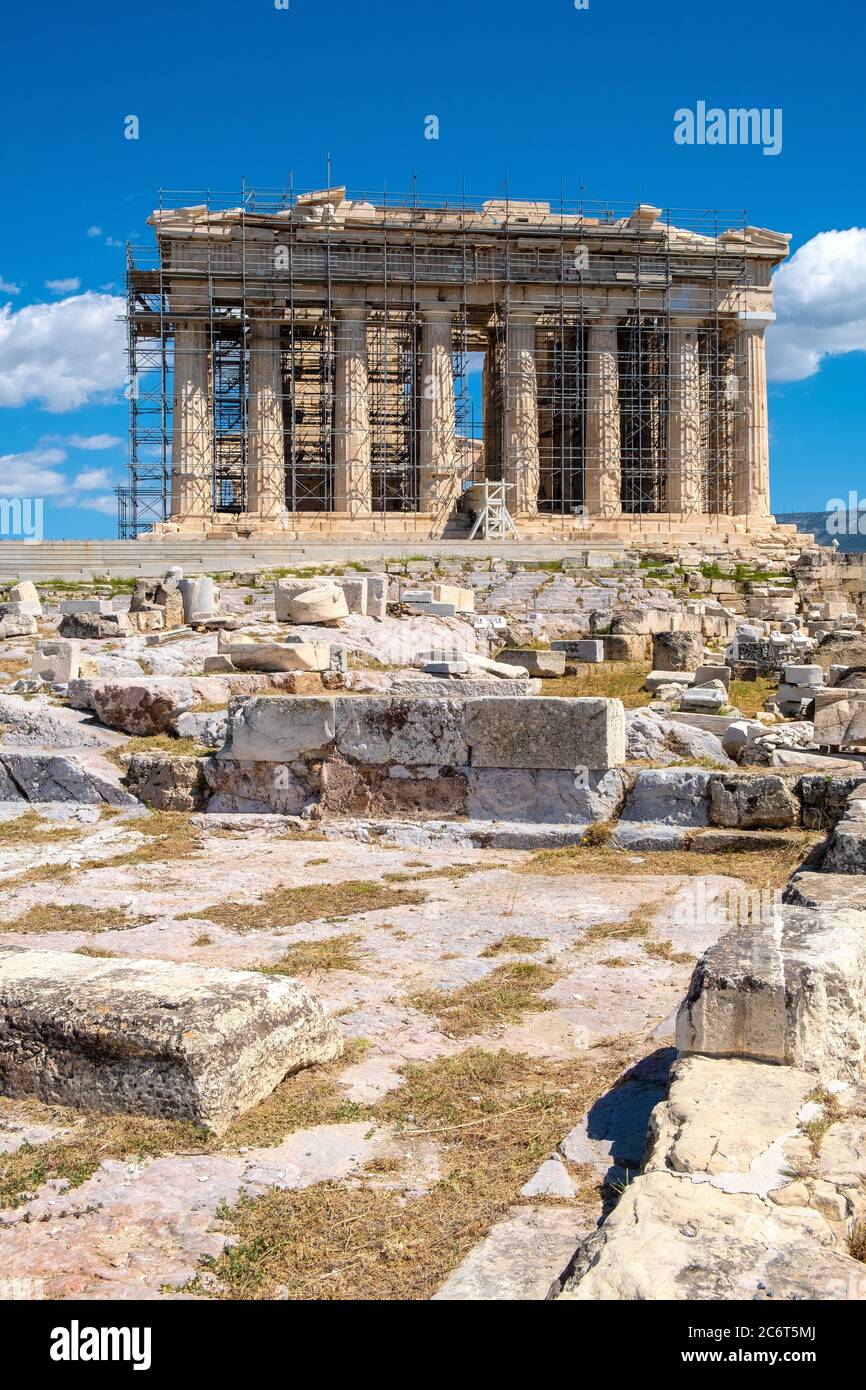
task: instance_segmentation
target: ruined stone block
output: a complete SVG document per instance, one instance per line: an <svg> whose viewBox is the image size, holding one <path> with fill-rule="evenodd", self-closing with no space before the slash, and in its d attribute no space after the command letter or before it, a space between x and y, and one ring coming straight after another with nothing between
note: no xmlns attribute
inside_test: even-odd
<svg viewBox="0 0 866 1390"><path fill-rule="evenodd" d="M373 697L338 698L336 705L336 745L338 753L346 759L366 764L439 767L466 765L469 760L464 721L465 702L432 698L420 700Z"/></svg>
<svg viewBox="0 0 866 1390"><path fill-rule="evenodd" d="M327 697L305 696L283 697L252 697L229 709L226 744L217 756L236 761L290 763L299 758L318 758L328 756L333 749L335 732L335 714L334 699Z"/></svg>
<svg viewBox="0 0 866 1390"><path fill-rule="evenodd" d="M64 952L0 948L0 1093L111 1113L126 1112L192 1122L222 1133L236 1116L266 1097L291 1072L338 1057L343 1047L337 1031L313 995L296 979L152 960L96 959Z"/></svg>
<svg viewBox="0 0 866 1390"><path fill-rule="evenodd" d="M866 1054L866 913L850 909L818 910L782 905L726 933L699 961L677 1019L677 1045L681 1053L750 1058L817 1073L822 1080L849 1080L859 1074Z"/></svg>
<svg viewBox="0 0 866 1390"><path fill-rule="evenodd" d="M481 767L603 770L622 765L625 759L625 713L621 701L601 698L533 697L522 699L495 697L470 699L466 705L466 738L471 748L472 767Z"/></svg>

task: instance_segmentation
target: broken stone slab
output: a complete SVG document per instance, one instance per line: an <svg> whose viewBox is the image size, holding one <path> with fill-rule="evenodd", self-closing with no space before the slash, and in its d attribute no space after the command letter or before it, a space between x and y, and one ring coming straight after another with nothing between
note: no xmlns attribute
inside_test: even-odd
<svg viewBox="0 0 866 1390"><path fill-rule="evenodd" d="M109 1113L135 1113L188 1121L222 1134L234 1118L266 1097L286 1076L308 1066L333 1060L343 1051L340 1036L314 996L296 979L153 960L94 959L72 953L0 947L0 1093L13 1097L35 1096L46 1102Z"/></svg>
<svg viewBox="0 0 866 1390"><path fill-rule="evenodd" d="M851 745L866 744L866 698L851 698L856 693L849 690L831 690L816 693L814 719L815 741L819 746L834 747L846 747Z"/></svg>
<svg viewBox="0 0 866 1390"><path fill-rule="evenodd" d="M218 614L218 600L216 587L214 581L210 576L205 575L188 578L181 578L178 582L183 608L183 619L186 624L205 622Z"/></svg>
<svg viewBox="0 0 866 1390"><path fill-rule="evenodd" d="M620 820L616 826L610 842L613 848L637 852L663 852L679 850L685 848L689 837L689 831L683 826Z"/></svg>
<svg viewBox="0 0 866 1390"><path fill-rule="evenodd" d="M174 756L164 752L133 754L129 759L124 780L126 787L135 798L154 809L189 812L202 810L207 802L207 789L201 759L193 756Z"/></svg>
<svg viewBox="0 0 866 1390"><path fill-rule="evenodd" d="M166 732L171 729L178 716L195 706L196 698L193 688L188 680L177 678L155 677L123 681L99 680L91 682L90 699L92 709L101 723L132 735L145 736ZM88 682L75 682L80 687Z"/></svg>
<svg viewBox="0 0 866 1390"><path fill-rule="evenodd" d="M551 650L564 652L568 660L598 664L604 662L604 642L600 639L565 639L551 641Z"/></svg>
<svg viewBox="0 0 866 1390"><path fill-rule="evenodd" d="M696 632L676 631L674 632L657 632L652 639L652 658L653 668L658 671L695 671L702 664L704 648L703 640Z"/></svg>
<svg viewBox="0 0 866 1390"><path fill-rule="evenodd" d="M70 802L87 805L104 804L125 807L137 805L135 799L121 787L119 771L96 754L92 754L3 748L0 752L0 760L12 785L31 803ZM4 798L0 788L0 800Z"/></svg>
<svg viewBox="0 0 866 1390"><path fill-rule="evenodd" d="M468 773L468 816L474 820L514 821L586 825L614 819L619 812L625 793L625 776L619 769L590 773L579 779L570 771L525 769L469 768Z"/></svg>
<svg viewBox="0 0 866 1390"><path fill-rule="evenodd" d="M496 659L498 663L522 669L532 677L551 678L562 677L565 673L566 654L561 651L546 651L529 648L514 648L501 651Z"/></svg>
<svg viewBox="0 0 866 1390"><path fill-rule="evenodd" d="M583 1233L579 1210L573 1205L550 1205L514 1207L504 1219L497 1222L479 1244L474 1247L433 1297L433 1301L540 1301L546 1298L551 1285L566 1268L577 1241Z"/></svg>
<svg viewBox="0 0 866 1390"><path fill-rule="evenodd" d="M529 679L529 671L514 663L504 662L483 657L475 653L461 651L457 658L480 672L505 680ZM530 693L534 689L538 689L537 681L531 686L527 686L525 693Z"/></svg>
<svg viewBox="0 0 866 1390"><path fill-rule="evenodd" d="M641 769L636 773L634 783L627 795L621 820L661 825L698 827L709 825L708 799L710 782L713 774L699 769L679 768L657 769Z"/></svg>
<svg viewBox="0 0 866 1390"><path fill-rule="evenodd" d="M253 640L227 640L221 632L219 640L219 655L229 658L234 670L267 673L307 671L321 672L330 669L331 657L330 647L326 644L262 642Z"/></svg>
<svg viewBox="0 0 866 1390"><path fill-rule="evenodd" d="M786 1152L805 1119L814 1077L802 1070L739 1060L696 1058L681 1059L674 1068L669 1097L652 1111L649 1152L645 1173L631 1180L608 1218L578 1249L560 1297L565 1301L660 1300L833 1299L863 1295L862 1267L847 1253L844 1223L837 1220L838 1194L830 1187L831 1203L814 1200L819 1194L791 1177Z"/></svg>
<svg viewBox="0 0 866 1390"><path fill-rule="evenodd" d="M731 679L731 669L728 665L712 664L705 664L698 667L695 673L694 683L699 686L714 681L721 681L729 691Z"/></svg>
<svg viewBox="0 0 866 1390"><path fill-rule="evenodd" d="M800 805L781 776L775 775L750 777L746 776L733 776L723 777L713 775L710 784L709 820L713 826L748 829L784 829L798 825L800 821Z"/></svg>
<svg viewBox="0 0 866 1390"><path fill-rule="evenodd" d="M859 1074L866 1050L866 914L853 910L818 910L775 904L757 920L733 927L700 958L677 1018L676 1037L680 1053L744 1058L803 1068L826 1081L847 1081Z"/></svg>
<svg viewBox="0 0 866 1390"><path fill-rule="evenodd" d="M644 687L649 693L654 693L663 687L669 685L686 688L694 681L694 672L650 671L644 680Z"/></svg>
<svg viewBox="0 0 866 1390"><path fill-rule="evenodd" d="M289 598L287 606L291 622L296 624L331 625L347 617L349 612L347 601L342 589L335 585L310 588Z"/></svg>
<svg viewBox="0 0 866 1390"><path fill-rule="evenodd" d="M344 759L364 764L438 767L467 765L469 758L465 729L465 702L433 699L418 700L369 697L337 698L336 705L336 750Z"/></svg>
<svg viewBox="0 0 866 1390"><path fill-rule="evenodd" d="M112 615L114 611L112 601L103 599L95 599L76 598L67 600L62 600L59 604L59 611L61 615L91 614L100 615Z"/></svg>
<svg viewBox="0 0 866 1390"><path fill-rule="evenodd" d="M713 687L704 686L702 687L693 687L684 691L680 698L680 711L684 713L716 713L726 705L727 697L726 693Z"/></svg>
<svg viewBox="0 0 866 1390"><path fill-rule="evenodd" d="M834 874L807 870L794 875L784 889L784 901L796 906L819 908L849 908L866 910L866 874Z"/></svg>
<svg viewBox="0 0 866 1390"><path fill-rule="evenodd" d="M80 646L77 641L62 639L56 640L43 640L37 644L31 662L31 674L48 683L66 682L79 677L80 655Z"/></svg>
<svg viewBox="0 0 866 1390"><path fill-rule="evenodd" d="M42 616L42 607L38 592L34 583L28 580L24 580L12 586L9 597L11 603L23 604L26 610L38 618Z"/></svg>
<svg viewBox="0 0 866 1390"><path fill-rule="evenodd" d="M117 639L132 632L132 626L126 613L104 612L76 611L62 616L58 631L60 637L87 640L98 640Z"/></svg>
<svg viewBox="0 0 866 1390"><path fill-rule="evenodd" d="M837 824L830 838L822 867L825 872L835 874L866 874L866 822L859 819L844 819Z"/></svg>
<svg viewBox="0 0 866 1390"><path fill-rule="evenodd" d="M218 754L218 758L244 762L290 763L299 758L319 758L328 756L333 751L335 734L335 703L333 698L312 696L262 697L255 696L229 708L226 743Z"/></svg>
<svg viewBox="0 0 866 1390"><path fill-rule="evenodd" d="M625 758L625 713L621 700L599 698L534 697L517 700L497 696L466 701L466 739L471 748L472 767L562 769L599 771L623 765Z"/></svg>
<svg viewBox="0 0 866 1390"><path fill-rule="evenodd" d="M7 616L0 618L0 640L5 640L16 637L36 635L38 628L36 616L23 613L17 614L9 613Z"/></svg>

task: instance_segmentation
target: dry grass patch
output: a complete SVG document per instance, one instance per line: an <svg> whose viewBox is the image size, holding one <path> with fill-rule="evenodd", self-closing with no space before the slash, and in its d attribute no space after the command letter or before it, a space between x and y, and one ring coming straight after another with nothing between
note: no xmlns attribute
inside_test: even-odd
<svg viewBox="0 0 866 1390"><path fill-rule="evenodd" d="M533 953L543 948L547 943L545 939L528 935L515 933L506 935L486 948L481 953L482 958L488 958L507 953Z"/></svg>
<svg viewBox="0 0 866 1390"><path fill-rule="evenodd" d="M778 682L770 678L761 677L754 681L731 680L728 704L739 709L744 716L752 718L765 707L766 701L770 695L775 694L778 688Z"/></svg>
<svg viewBox="0 0 866 1390"><path fill-rule="evenodd" d="M419 904L425 901L425 894L396 889L378 882L350 880L341 883L307 885L289 888L279 888L255 902L229 902L217 904L188 915L194 918L203 918L215 924L239 931L281 929L303 922L337 918Z"/></svg>
<svg viewBox="0 0 866 1390"><path fill-rule="evenodd" d="M324 1183L299 1191L274 1191L221 1211L235 1242L203 1267L219 1281L221 1298L234 1299L428 1299L470 1250L517 1201L521 1186L596 1098L608 1089L634 1054L634 1039L626 1046L565 1063L473 1049L430 1064L406 1067L404 1084L372 1108L375 1120L397 1126L402 1135L442 1136L448 1146L440 1151L447 1170L428 1194L410 1198L383 1188L377 1176L394 1170L390 1161L376 1162L350 1187Z"/></svg>
<svg viewBox="0 0 866 1390"><path fill-rule="evenodd" d="M76 904L64 905L49 902L31 906L23 915L0 924L0 932L35 933L62 931L80 931L95 933L111 930L123 930L149 919L131 919L125 910L118 908L96 909Z"/></svg>
<svg viewBox="0 0 866 1390"><path fill-rule="evenodd" d="M459 880L474 872L485 872L500 867L509 867L505 862L484 864L464 863L443 866L439 868L424 868L419 872L392 871L383 874L383 880L390 883L407 882L415 882L434 879Z"/></svg>
<svg viewBox="0 0 866 1390"><path fill-rule="evenodd" d="M614 940L627 940L645 937L652 931L654 911L642 906L633 910L626 921L596 924L591 926L583 933L575 944L576 949L599 942ZM606 964L610 961L602 961Z"/></svg>
<svg viewBox="0 0 866 1390"><path fill-rule="evenodd" d="M514 866L514 871L522 874L569 875L591 874L606 878L691 877L728 876L760 888L782 887L813 845L823 838L819 833L803 832L793 840L788 832L778 850L744 851L734 850L703 854L686 851L645 851L619 850L610 846L589 846L585 844L535 852L521 864Z"/></svg>
<svg viewBox="0 0 866 1390"><path fill-rule="evenodd" d="M165 753L173 757L190 756L202 758L212 755L213 751L197 743L194 739L174 737L167 735L131 736L123 745L119 745L107 750L107 756L118 765L125 767L130 754L145 753Z"/></svg>
<svg viewBox="0 0 866 1390"><path fill-rule="evenodd" d="M673 948L672 942L669 940L661 942L645 942L643 946L644 952L653 959L658 959L677 964L693 964L696 959L695 955L685 952L676 952Z"/></svg>
<svg viewBox="0 0 866 1390"><path fill-rule="evenodd" d="M81 870L88 870L109 867L113 868L129 866L134 867L189 858L201 849L203 832L193 824L188 814L180 812L164 811L150 811L145 817L141 817L130 823L130 829L144 836L144 842L129 850L105 860L89 860L82 863Z"/></svg>
<svg viewBox="0 0 866 1390"><path fill-rule="evenodd" d="M0 821L0 846L5 845L37 843L47 840L73 839L81 836L93 827L69 826L48 821L38 815L33 811L28 811L16 817Z"/></svg>
<svg viewBox="0 0 866 1390"><path fill-rule="evenodd" d="M365 952L358 949L361 937L351 932L316 940L306 940L293 944L279 962L258 968L263 974L295 976L338 970L356 970L360 967Z"/></svg>
<svg viewBox="0 0 866 1390"><path fill-rule="evenodd" d="M416 992L404 1001L416 1009L434 1016L442 1030L451 1037L464 1038L488 1031L492 1028L520 1020L525 1013L551 1009L554 1005L541 997L541 992L551 987L559 977L558 973L545 966L526 962L499 965L482 979L470 982L454 991L431 990Z"/></svg>
<svg viewBox="0 0 866 1390"><path fill-rule="evenodd" d="M591 667L585 676L568 676L543 680L540 694L544 696L561 696L574 697L583 696L617 698L621 700L626 708L639 708L647 705L649 697L643 687L647 675L652 668L649 662L607 662Z"/></svg>
<svg viewBox="0 0 866 1390"><path fill-rule="evenodd" d="M856 1221L849 1237L848 1244L849 1254L858 1261L866 1263L866 1222L861 1218Z"/></svg>

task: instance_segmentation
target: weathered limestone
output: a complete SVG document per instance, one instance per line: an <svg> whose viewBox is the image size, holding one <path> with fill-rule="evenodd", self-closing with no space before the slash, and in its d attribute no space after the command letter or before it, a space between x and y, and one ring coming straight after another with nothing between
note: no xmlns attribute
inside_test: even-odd
<svg viewBox="0 0 866 1390"><path fill-rule="evenodd" d="M667 494L668 510L685 518L691 518L703 511L701 485L703 467L700 413L700 360L698 322L678 318L672 327L669 337L669 365L670 397L668 421Z"/></svg>
<svg viewBox="0 0 866 1390"><path fill-rule="evenodd" d="M498 653L497 663L525 671L530 677L560 678L565 674L566 656L564 652L556 650L545 651L532 648L511 648Z"/></svg>
<svg viewBox="0 0 866 1390"><path fill-rule="evenodd" d="M808 1123L814 1076L801 1069L769 1066L748 1060L689 1057L674 1065L669 1096L652 1113L646 1171L630 1180L612 1213L579 1248L561 1297L567 1301L630 1300L752 1300L767 1296L779 1300L862 1298L866 1293L861 1264L846 1252L847 1203L838 1185L819 1178L796 1179L791 1172L792 1158L808 1146L800 1127Z"/></svg>
<svg viewBox="0 0 866 1390"><path fill-rule="evenodd" d="M213 513L213 447L210 396L210 348L208 323L182 317L175 322L173 381L171 515L185 521L193 520L203 526Z"/></svg>
<svg viewBox="0 0 866 1390"><path fill-rule="evenodd" d="M686 631L665 631L655 633L652 640L652 659L654 671L695 671L703 662L703 641L697 633Z"/></svg>
<svg viewBox="0 0 866 1390"><path fill-rule="evenodd" d="M750 829L782 829L798 826L800 819L800 804L788 788L782 777L770 775L751 778L713 776L710 783L710 800L709 817L711 824L723 827Z"/></svg>
<svg viewBox="0 0 866 1390"><path fill-rule="evenodd" d="M143 736L162 733L169 729L178 716L192 708L196 701L194 690L188 680L173 678L143 678L139 681L98 681L90 683L92 708L101 723L129 734Z"/></svg>
<svg viewBox="0 0 866 1390"><path fill-rule="evenodd" d="M736 356L740 365L739 392L741 404L734 414L734 456L737 461L734 477L734 512L762 517L770 515L769 480L769 434L765 343L764 331L776 316L749 310L740 314L736 345Z"/></svg>
<svg viewBox="0 0 866 1390"><path fill-rule="evenodd" d="M260 517L269 529L280 529L287 514L285 492L283 398L280 339L280 304L254 302L249 305L252 327L249 344L248 427L249 451L247 511Z"/></svg>
<svg viewBox="0 0 866 1390"><path fill-rule="evenodd" d="M326 697L297 697L255 697L230 708L227 729L227 742L217 757L234 761L291 763L299 758L326 757L333 750L335 733L335 701Z"/></svg>
<svg viewBox="0 0 866 1390"><path fill-rule="evenodd" d="M585 501L590 516L613 518L621 511L619 385L617 319L603 319L590 322L587 338Z"/></svg>
<svg viewBox="0 0 866 1390"><path fill-rule="evenodd" d="M335 337L334 427L334 511L356 518L369 517L372 502L371 445L366 311L362 306L350 305L338 310Z"/></svg>
<svg viewBox="0 0 866 1390"><path fill-rule="evenodd" d="M183 606L183 619L186 624L204 621L215 617L219 608L214 581L208 575L183 578L179 583L179 588Z"/></svg>
<svg viewBox="0 0 866 1390"><path fill-rule="evenodd" d="M463 702L443 700L401 700L359 697L336 700L336 746L339 754L353 761L365 764L396 764L402 766L444 767L465 765L470 759L464 736Z"/></svg>
<svg viewBox="0 0 866 1390"><path fill-rule="evenodd" d="M681 1053L745 1057L815 1072L823 1081L848 1080L859 1073L866 1053L866 914L852 910L818 911L784 905L726 933L699 961L677 1019L677 1044Z"/></svg>
<svg viewBox="0 0 866 1390"><path fill-rule="evenodd" d="M505 698L492 697L466 701L466 738L471 748L472 767L604 770L622 765L625 759L625 715L621 701L607 699L542 697L516 701Z"/></svg>
<svg viewBox="0 0 866 1390"><path fill-rule="evenodd" d="M0 1092L10 1097L35 1096L47 1102L113 1113L126 1112L190 1121L222 1133L236 1116L267 1096L285 1076L304 1067L336 1058L343 1048L339 1036L313 995L296 980L154 960L98 959L52 951L0 948Z"/></svg>
<svg viewBox="0 0 866 1390"><path fill-rule="evenodd" d="M540 467L536 359L535 361L537 311L514 308L508 314L506 336L505 429L502 477L506 484L506 506L514 515L533 516L537 513Z"/></svg>
<svg viewBox="0 0 866 1390"><path fill-rule="evenodd" d="M627 796L621 819L625 822L637 822L645 824L687 826L691 827L706 826L709 820L708 807L709 787L713 774L697 769L679 768L641 769L636 773L634 783Z"/></svg>
<svg viewBox="0 0 866 1390"><path fill-rule="evenodd" d="M80 647L77 641L60 639L55 641L45 640L38 643L31 660L31 672L33 676L49 683L67 683L79 676L80 656Z"/></svg>
<svg viewBox="0 0 866 1390"><path fill-rule="evenodd" d="M335 585L328 585L304 590L288 600L288 609L291 615L291 621L297 624L333 624L348 616L348 606L342 589Z"/></svg>
<svg viewBox="0 0 866 1390"><path fill-rule="evenodd" d="M155 809L190 812L202 810L206 803L206 788L201 759L193 756L173 756L163 752L133 754L128 764L124 781L130 793L143 803Z"/></svg>
<svg viewBox="0 0 866 1390"><path fill-rule="evenodd" d="M453 310L446 308L423 309L421 317L421 377L419 455L419 510L448 517L460 490L460 479L457 472L455 449L455 401L452 356L452 326Z"/></svg>
<svg viewBox="0 0 866 1390"><path fill-rule="evenodd" d="M866 691L854 691L844 688L823 691L815 694L815 742L822 746L841 748L853 745L866 744Z"/></svg>

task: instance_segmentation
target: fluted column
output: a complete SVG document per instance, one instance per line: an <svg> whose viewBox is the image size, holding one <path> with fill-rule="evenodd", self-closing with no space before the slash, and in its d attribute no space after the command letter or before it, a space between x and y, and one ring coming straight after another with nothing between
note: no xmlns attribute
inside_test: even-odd
<svg viewBox="0 0 866 1390"><path fill-rule="evenodd" d="M370 516L372 508L371 448L366 310L359 305L338 309L335 333L334 435L334 511L347 513L356 518Z"/></svg>
<svg viewBox="0 0 866 1390"><path fill-rule="evenodd" d="M456 415L452 347L452 309L422 310L421 339L421 382L419 426L419 511L448 515L460 493L455 444Z"/></svg>
<svg viewBox="0 0 866 1390"><path fill-rule="evenodd" d="M770 516L769 438L766 363L764 330L776 315L744 314L740 319L736 343L736 357L739 379L738 399L735 405L734 494L734 513L761 516Z"/></svg>
<svg viewBox="0 0 866 1390"><path fill-rule="evenodd" d="M584 495L588 515L609 518L617 516L621 510L621 444L618 351L618 326L616 318L604 318L590 322L587 335L586 427Z"/></svg>
<svg viewBox="0 0 866 1390"><path fill-rule="evenodd" d="M265 522L275 522L287 514L285 502L285 460L282 375L280 345L280 309L271 304L251 306L252 326L249 349L247 511L256 514Z"/></svg>
<svg viewBox="0 0 866 1390"><path fill-rule="evenodd" d="M183 318L176 320L174 340L172 439L171 519L181 521L191 519L209 520L213 512L213 429L210 393L210 348L208 326L203 322Z"/></svg>
<svg viewBox="0 0 866 1390"><path fill-rule="evenodd" d="M505 398L505 427L503 479L513 487L506 491L506 503L510 512L526 516L537 515L540 474L538 404L537 397L536 340L537 312L514 308L509 312L507 324Z"/></svg>
<svg viewBox="0 0 866 1390"><path fill-rule="evenodd" d="M669 398L667 428L667 508L670 513L686 517L694 516L702 511L702 477L703 465L700 416L700 352L698 322L675 319L669 335Z"/></svg>

